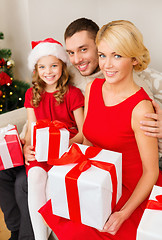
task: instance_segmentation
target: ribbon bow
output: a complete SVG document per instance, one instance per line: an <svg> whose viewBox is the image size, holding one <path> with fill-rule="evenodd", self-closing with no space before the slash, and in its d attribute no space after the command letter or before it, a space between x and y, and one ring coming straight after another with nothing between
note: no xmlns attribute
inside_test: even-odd
<svg viewBox="0 0 162 240"><path fill-rule="evenodd" d="M158 210L162 210L162 195L158 195L154 198L156 198L156 200L148 200L148 202L146 208L147 209Z"/></svg>
<svg viewBox="0 0 162 240"><path fill-rule="evenodd" d="M57 120L53 121L48 120L44 119L46 120L41 120L37 121L35 127L36 125L37 130L38 128L51 127L55 127L56 129L65 128L67 129L68 128L66 124L62 122Z"/></svg>
<svg viewBox="0 0 162 240"><path fill-rule="evenodd" d="M88 147L86 150L85 155L83 154L78 145L74 143L71 147L69 151L63 154L61 158L54 162L54 165L64 165L72 163L79 163L67 173L65 179L66 186L66 190L68 202L69 213L70 219L74 221L81 222L80 206L79 201L79 196L77 184L77 180L81 174L83 172L90 168L91 166L92 165L107 171L109 172L111 176L113 189L112 198L112 209L113 209L116 203L117 193L117 180L116 169L114 165L115 164L110 163L92 160L88 159L95 157L102 150L101 148L93 147Z"/></svg>

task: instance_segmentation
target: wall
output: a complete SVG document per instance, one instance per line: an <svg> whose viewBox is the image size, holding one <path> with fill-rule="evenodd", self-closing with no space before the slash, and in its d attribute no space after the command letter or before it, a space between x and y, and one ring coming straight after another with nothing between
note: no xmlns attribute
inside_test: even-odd
<svg viewBox="0 0 162 240"><path fill-rule="evenodd" d="M2 47L11 49L12 53L12 54L11 58L15 61L14 76L16 78L20 80L26 81L30 81L30 77L29 72L26 66L27 62L27 55L30 49L29 43L30 41L30 28L28 20L28 1L26 0L0 0L0 31L4 33L4 40L0 40L0 48L3 48Z"/></svg>
<svg viewBox="0 0 162 240"><path fill-rule="evenodd" d="M31 81L31 75L27 68L27 56L30 49L30 41L43 39L47 37L53 37L64 43L63 37L64 31L68 24L75 19L81 17L87 17L97 22L100 27L104 24L112 20L121 19L126 19L131 21L140 29L143 34L145 44L150 51L151 57L151 62L150 67L162 72L162 30L161 26L162 20L162 16L161 12L162 8L162 0L135 0L90 0L84 0L80 1L74 0L61 0L57 1L53 0L0 0L0 30L5 34L5 40L0 40L0 48L4 47L12 49L12 57L15 61L15 78L27 81Z"/></svg>

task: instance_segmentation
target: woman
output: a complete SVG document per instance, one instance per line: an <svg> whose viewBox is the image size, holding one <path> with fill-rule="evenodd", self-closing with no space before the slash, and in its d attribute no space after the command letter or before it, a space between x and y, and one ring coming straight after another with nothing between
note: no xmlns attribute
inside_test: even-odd
<svg viewBox="0 0 162 240"><path fill-rule="evenodd" d="M48 201L46 208L42 208L40 211L45 220L57 235L60 240L84 239L91 240L109 239L118 240L135 240L137 228L143 213L149 195L153 186L157 181L159 173L158 162L158 150L157 139L145 135L140 128L140 121L145 119L144 115L148 112L154 112L151 100L144 90L135 84L133 77L133 70L141 71L148 67L150 60L149 52L144 45L142 36L138 29L130 22L122 20L111 22L101 28L97 35L96 42L98 49L99 61L99 65L104 75L105 79L96 79L87 86L85 100L85 120L83 128L83 132L85 137L84 144L96 146L106 149L122 153L123 160L122 165L123 172L122 173L123 179L122 196L105 225L102 232L90 227L57 217L51 214L50 205Z"/></svg>

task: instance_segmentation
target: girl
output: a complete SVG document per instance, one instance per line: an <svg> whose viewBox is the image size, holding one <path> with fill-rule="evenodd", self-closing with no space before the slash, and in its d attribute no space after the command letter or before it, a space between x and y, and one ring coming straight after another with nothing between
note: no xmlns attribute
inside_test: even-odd
<svg viewBox="0 0 162 240"><path fill-rule="evenodd" d="M87 86L85 98L85 120L83 128L83 132L85 137L84 144L96 146L106 149L122 153L122 196L113 211L106 223L101 232L96 229L58 217L52 214L50 201L43 207L39 211L60 240L80 240L84 239L89 240L135 240L137 228L146 205L148 197L153 186L157 181L159 173L158 160L158 146L156 138L146 136L140 128L140 121L145 119L144 116L147 112L153 112L151 100L144 90L135 84L133 77L133 69L137 71L141 71L145 69L149 63L150 59L149 52L144 46L142 36L138 29L130 22L122 20L111 22L100 29L97 35L96 42L98 48L99 62L100 68L104 75L105 79L96 79Z"/></svg>
<svg viewBox="0 0 162 240"><path fill-rule="evenodd" d="M46 227L38 211L41 206L46 203L47 198L46 194L48 189L46 189L47 183L47 173L52 166L47 164L46 162L38 163L35 158L35 154L31 145L31 123L41 119L58 120L65 123L67 125L70 132L70 145L74 142L82 143L83 139L82 135L83 113L84 98L80 90L73 86L69 85L69 76L67 71L68 57L62 45L51 37L42 41L32 42L32 50L29 56L28 61L29 69L33 71L33 87L27 90L25 98L25 106L27 109L28 127L25 139L26 143L24 147L24 152L27 174L28 172L28 197L29 209L34 232L35 238L37 240L47 240L49 235Z"/></svg>

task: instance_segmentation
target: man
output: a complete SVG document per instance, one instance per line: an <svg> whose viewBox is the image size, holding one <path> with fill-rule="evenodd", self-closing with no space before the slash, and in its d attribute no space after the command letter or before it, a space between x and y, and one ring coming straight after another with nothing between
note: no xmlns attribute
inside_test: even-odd
<svg viewBox="0 0 162 240"><path fill-rule="evenodd" d="M104 78L99 68L98 61L98 55L96 46L95 41L96 35L99 29L98 25L91 20L85 18L81 18L74 21L69 25L65 31L64 37L65 41L66 49L69 56L70 61L72 65L69 69L70 73L72 76L72 83L77 87L81 89L84 94L87 83L97 78ZM160 91L162 88L162 73L159 79L160 74L156 71L148 68L144 71L140 73L134 72L134 78L135 82L145 90L152 99L156 99L153 103L156 113L154 114L147 114L146 117L150 120L141 122L141 127L145 132L146 135L158 138L159 142L159 153L160 157L159 164L162 170L162 96Z"/></svg>

